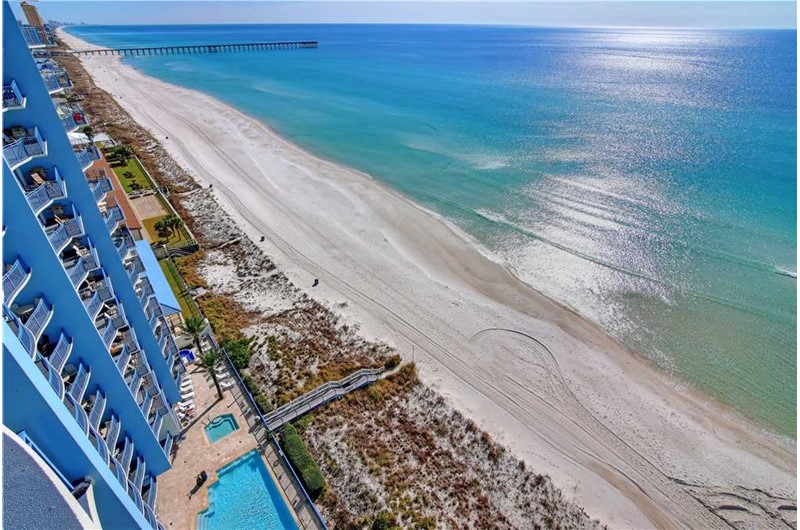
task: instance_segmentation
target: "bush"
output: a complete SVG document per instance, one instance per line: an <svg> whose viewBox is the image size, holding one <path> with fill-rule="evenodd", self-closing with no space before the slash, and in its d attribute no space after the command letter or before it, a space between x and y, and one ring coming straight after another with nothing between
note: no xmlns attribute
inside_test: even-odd
<svg viewBox="0 0 800 530"><path fill-rule="evenodd" d="M241 370L248 367L250 360L253 356L253 352L247 339L240 339L236 340L232 339L226 339L222 341L222 345L226 350L234 366L239 370Z"/></svg>
<svg viewBox="0 0 800 530"><path fill-rule="evenodd" d="M281 437L281 445L289 461L294 468L305 488L312 500L316 500L322 493L325 487L325 481L323 476L319 467L310 454L305 444L298 434L296 430L291 424L286 424L283 429L283 433Z"/></svg>
<svg viewBox="0 0 800 530"><path fill-rule="evenodd" d="M248 391L255 397L262 394L255 380L252 376L246 374L241 377Z"/></svg>
<svg viewBox="0 0 800 530"><path fill-rule="evenodd" d="M255 402L261 414L267 414L273 410L274 408L270 401L269 401L267 397L259 393L258 395L254 395Z"/></svg>
<svg viewBox="0 0 800 530"><path fill-rule="evenodd" d="M400 365L401 359L400 355L396 354L387 359L384 364L384 368L387 370L391 370L395 368Z"/></svg>

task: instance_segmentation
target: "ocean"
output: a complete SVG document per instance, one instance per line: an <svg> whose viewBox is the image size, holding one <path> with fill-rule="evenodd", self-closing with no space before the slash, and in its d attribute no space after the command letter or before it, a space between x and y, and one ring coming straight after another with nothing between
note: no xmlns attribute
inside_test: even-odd
<svg viewBox="0 0 800 530"><path fill-rule="evenodd" d="M319 49L127 58L128 64L165 81L201 90L267 123L286 137L321 156L357 168L455 222L533 286L581 312L667 372L721 400L775 432L796 438L796 36L794 31L714 31L647 29L557 29L473 26L369 25L244 25L168 26L75 26L68 31L92 43L112 47L285 40L319 40Z"/></svg>

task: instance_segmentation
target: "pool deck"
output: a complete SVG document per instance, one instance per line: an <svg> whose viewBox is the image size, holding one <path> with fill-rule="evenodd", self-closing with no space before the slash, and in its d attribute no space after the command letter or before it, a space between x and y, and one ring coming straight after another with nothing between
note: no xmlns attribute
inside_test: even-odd
<svg viewBox="0 0 800 530"><path fill-rule="evenodd" d="M246 453L259 447L259 438L264 449L262 456L273 478L276 482L299 527L304 529L319 527L306 502L295 486L288 471L270 444L265 442L263 429L258 425L237 384L230 390L224 391L224 399L220 401L211 377L191 364L187 364L187 375L191 377L194 385L196 413L189 424L184 426L184 438L177 446L172 464L173 468L159 476L158 517L165 528L185 530L196 528L197 515L208 507L208 487L218 480L216 471ZM205 425L217 415L232 413L240 427L212 445L205 432ZM196 477L205 470L209 477L203 486L193 495L189 496L196 483Z"/></svg>

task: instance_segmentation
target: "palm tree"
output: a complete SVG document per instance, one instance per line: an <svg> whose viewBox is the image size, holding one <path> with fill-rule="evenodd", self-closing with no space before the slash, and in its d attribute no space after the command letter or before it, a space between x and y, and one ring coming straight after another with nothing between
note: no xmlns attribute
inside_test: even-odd
<svg viewBox="0 0 800 530"><path fill-rule="evenodd" d="M168 225L173 231L173 232L177 233L179 240L181 237L179 229L182 227L184 223L181 218L173 214L167 218Z"/></svg>
<svg viewBox="0 0 800 530"><path fill-rule="evenodd" d="M216 370L223 360L218 350L212 350L204 354L200 354L199 362L198 365L200 369L210 374L217 390L218 394L220 400L224 399L223 391L219 383Z"/></svg>
<svg viewBox="0 0 800 530"><path fill-rule="evenodd" d="M197 347L199 356L202 356L201 335L204 330L205 330L206 326L205 320L198 316L191 316L185 320L184 327L185 331L191 335Z"/></svg>

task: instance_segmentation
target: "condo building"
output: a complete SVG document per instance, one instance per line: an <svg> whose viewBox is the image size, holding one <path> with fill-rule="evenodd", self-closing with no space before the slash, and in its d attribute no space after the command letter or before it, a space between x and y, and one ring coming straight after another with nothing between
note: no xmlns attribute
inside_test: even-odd
<svg viewBox="0 0 800 530"><path fill-rule="evenodd" d="M3 279L3 466L3 528L162 528L157 519L158 476L171 467L171 452L181 426L172 407L180 400L179 390L184 370L173 335L126 223L124 212L115 202L108 176L92 167L99 154L95 145L72 147L67 134L88 124L82 111L65 97L71 86L69 77L52 59L35 59L7 1L3 3L3 204L2 227ZM35 7L22 3L30 24L41 21Z"/></svg>

